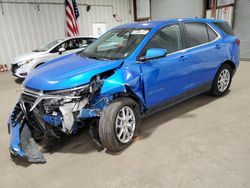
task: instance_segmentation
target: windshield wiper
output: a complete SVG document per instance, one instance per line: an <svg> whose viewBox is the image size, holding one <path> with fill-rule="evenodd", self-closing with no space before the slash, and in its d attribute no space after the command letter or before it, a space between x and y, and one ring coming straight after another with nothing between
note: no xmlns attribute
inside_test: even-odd
<svg viewBox="0 0 250 188"><path fill-rule="evenodd" d="M79 55L82 56L92 59L100 60L105 61L109 61L112 59L110 58L111 59L102 57L88 55L84 53L84 51L79 52L81 53L78 52Z"/></svg>
<svg viewBox="0 0 250 188"><path fill-rule="evenodd" d="M110 59L100 57L92 56L85 56L92 59L103 60L103 61L110 60Z"/></svg>

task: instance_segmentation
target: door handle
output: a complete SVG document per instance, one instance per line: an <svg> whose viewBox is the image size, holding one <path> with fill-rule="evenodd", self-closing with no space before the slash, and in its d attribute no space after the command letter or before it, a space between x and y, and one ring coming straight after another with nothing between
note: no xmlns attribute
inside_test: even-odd
<svg viewBox="0 0 250 188"><path fill-rule="evenodd" d="M218 43L215 47L216 49L220 49L220 45Z"/></svg>
<svg viewBox="0 0 250 188"><path fill-rule="evenodd" d="M188 56L184 55L183 55L181 56L180 57L180 61L184 61L188 59Z"/></svg>

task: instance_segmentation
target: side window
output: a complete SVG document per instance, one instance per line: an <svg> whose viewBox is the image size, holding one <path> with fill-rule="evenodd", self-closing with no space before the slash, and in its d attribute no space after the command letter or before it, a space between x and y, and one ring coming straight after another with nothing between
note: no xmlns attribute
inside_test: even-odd
<svg viewBox="0 0 250 188"><path fill-rule="evenodd" d="M87 40L86 40L83 38L79 38L78 40L79 46L79 48L82 48L87 46Z"/></svg>
<svg viewBox="0 0 250 188"><path fill-rule="evenodd" d="M55 47L51 52L52 53L57 53L58 52L60 48L64 48L67 49L65 48L66 42L63 42L63 43Z"/></svg>
<svg viewBox="0 0 250 188"><path fill-rule="evenodd" d="M79 46L78 39L72 39L67 41L66 41L65 45L65 49L68 50L73 50L79 48Z"/></svg>
<svg viewBox="0 0 250 188"><path fill-rule="evenodd" d="M209 38L208 33L206 27L206 25L202 23L185 23L186 29L187 32L189 37L190 47L196 46L201 44L209 42Z"/></svg>
<svg viewBox="0 0 250 188"><path fill-rule="evenodd" d="M89 38L91 39L87 39L87 45L88 45L96 41L96 39L94 38Z"/></svg>
<svg viewBox="0 0 250 188"><path fill-rule="evenodd" d="M143 53L143 55L145 55L147 50L151 48L161 48L166 49L168 53L172 53L182 49L182 43L180 27L179 25L172 25L170 26L164 27L164 28L160 30L153 36L145 47Z"/></svg>
<svg viewBox="0 0 250 188"><path fill-rule="evenodd" d="M215 40L218 36L214 30L209 26L207 24L207 30L209 38L210 42L211 41Z"/></svg>

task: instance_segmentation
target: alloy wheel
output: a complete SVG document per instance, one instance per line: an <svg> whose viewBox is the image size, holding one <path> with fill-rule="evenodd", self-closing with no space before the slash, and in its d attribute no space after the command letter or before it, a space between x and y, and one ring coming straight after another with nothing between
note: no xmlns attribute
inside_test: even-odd
<svg viewBox="0 0 250 188"><path fill-rule="evenodd" d="M217 84L218 88L218 89L220 92L224 92L227 88L229 85L230 81L230 77L231 77L230 73L228 69L223 69L219 75Z"/></svg>
<svg viewBox="0 0 250 188"><path fill-rule="evenodd" d="M116 117L115 126L115 130L117 139L122 143L126 144L127 143L131 140L133 136L135 131L136 121L134 112L131 107L127 106L125 106L121 108Z"/></svg>

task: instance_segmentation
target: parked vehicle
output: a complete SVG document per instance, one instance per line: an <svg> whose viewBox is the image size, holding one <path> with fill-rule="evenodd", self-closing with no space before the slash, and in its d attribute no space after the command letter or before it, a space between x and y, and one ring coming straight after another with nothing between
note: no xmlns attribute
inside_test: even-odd
<svg viewBox="0 0 250 188"><path fill-rule="evenodd" d="M75 53L82 50L88 46L86 45L88 45L95 41L97 39L94 37L82 36L78 36L76 37L72 37L64 39L58 39L35 50L30 53L20 56L14 59L13 63L11 65L11 71L13 75L19 78L24 78L35 68L36 68L41 65L45 62L53 59L59 57L72 53Z"/></svg>
<svg viewBox="0 0 250 188"><path fill-rule="evenodd" d="M228 92L234 74L239 64L239 39L235 37L227 22L215 20L191 18L189 19L174 19L134 23L119 26L109 31L81 52L68 55L51 61L35 69L25 80L21 96L10 117L9 128L11 137L10 146L11 155L23 157L32 162L46 162L42 154L38 149L34 140L41 136L54 137L60 137L61 133L74 134L81 126L90 125L90 132L94 141L98 146L114 152L120 151L126 147L132 142L142 118L163 109L194 96L208 91L215 96L222 96Z"/></svg>

